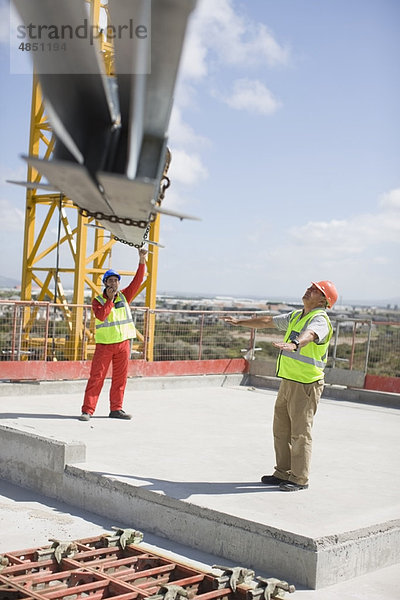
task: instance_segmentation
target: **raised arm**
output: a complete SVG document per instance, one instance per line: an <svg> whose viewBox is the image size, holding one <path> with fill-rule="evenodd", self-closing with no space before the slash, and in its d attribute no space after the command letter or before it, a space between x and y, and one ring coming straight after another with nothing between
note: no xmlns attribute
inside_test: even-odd
<svg viewBox="0 0 400 600"><path fill-rule="evenodd" d="M142 248L138 250L139 254L139 262L137 270L135 276L129 285L122 292L125 296L128 303L130 303L138 291L142 283L144 277L145 271L145 259L148 251Z"/></svg>

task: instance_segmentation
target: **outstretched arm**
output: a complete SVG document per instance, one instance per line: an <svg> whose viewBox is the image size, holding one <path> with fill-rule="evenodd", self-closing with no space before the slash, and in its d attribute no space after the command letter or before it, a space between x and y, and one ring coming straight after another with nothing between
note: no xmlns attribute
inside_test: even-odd
<svg viewBox="0 0 400 600"><path fill-rule="evenodd" d="M225 317L223 320L228 323L233 325L238 326L253 328L274 328L275 326L272 315L266 315L264 316L256 317L245 319L239 319L232 317Z"/></svg>

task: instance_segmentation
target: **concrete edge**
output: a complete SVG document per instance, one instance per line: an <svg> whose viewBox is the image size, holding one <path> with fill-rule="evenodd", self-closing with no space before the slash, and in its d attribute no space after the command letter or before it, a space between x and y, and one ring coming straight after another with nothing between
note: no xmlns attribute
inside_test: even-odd
<svg viewBox="0 0 400 600"><path fill-rule="evenodd" d="M267 375L238 374L232 374L172 376L152 377L134 377L128 378L126 390L181 389L200 386L207 387L245 386L275 390L279 388L281 379ZM388 408L400 408L400 394L347 387L326 383L322 398L330 398L339 402L344 401L380 406ZM61 385L64 392L66 387L69 393L79 393L83 396L86 385L86 380L61 380L59 381L50 381L15 383L0 382L0 397L26 395L34 396L59 393ZM110 379L106 379L102 393L107 393L110 386Z"/></svg>
<svg viewBox="0 0 400 600"><path fill-rule="evenodd" d="M217 511L135 486L115 478L70 465L66 466L63 497L73 504L108 517L111 510L115 517L133 527L143 528L148 532L208 553L223 557L234 562L313 589L329 586L396 563L400 560L400 519L334 535L323 536L315 539Z"/></svg>
<svg viewBox="0 0 400 600"><path fill-rule="evenodd" d="M25 488L34 489L39 492L52 497L63 486L64 470L67 462L84 462L86 458L86 446L82 442L76 441L68 443L48 438L2 425L0 425L0 477Z"/></svg>
<svg viewBox="0 0 400 600"><path fill-rule="evenodd" d="M326 536L315 540L318 548L318 559L316 579L317 583L324 581L323 586L333 585L354 577L396 564L400 561L400 519L398 519L333 536ZM348 573L355 573L349 578Z"/></svg>
<svg viewBox="0 0 400 600"><path fill-rule="evenodd" d="M228 385L241 385L245 376L241 373L236 374L220 374L198 375L172 376L150 377L128 377L126 390L165 389L183 388L197 386L205 386L222 387ZM69 393L81 393L82 397L88 380L57 380L59 381L15 382L0 382L0 397L5 396L44 395L59 394L61 386L65 389L66 385ZM107 392L110 386L110 379L106 378L102 392Z"/></svg>
<svg viewBox="0 0 400 600"><path fill-rule="evenodd" d="M312 539L247 520L141 488L108 476L69 465L65 470L63 493L63 500L71 504L110 518L110 514L121 522L156 535L201 551L216 555L247 567L269 573L275 577L286 579L313 589L316 585L317 556L315 543Z"/></svg>
<svg viewBox="0 0 400 600"><path fill-rule="evenodd" d="M326 384L321 398L330 398L339 402L343 401L380 406L388 408L400 408L400 394L353 388L348 388L332 384ZM274 390L278 390L281 379L274 377L248 374L243 376L243 381L242 385Z"/></svg>
<svg viewBox="0 0 400 600"><path fill-rule="evenodd" d="M47 468L36 469L38 465L26 459L25 450L16 462L0 452L0 474L13 482L74 506L118 521L116 525L127 525L167 539L226 559L312 589L326 587L393 564L400 560L400 519L334 535L323 536L315 539L224 513L142 488L98 472L92 472L75 465L64 463L70 449L72 458L84 459L83 444L68 444L3 427L1 440L9 444L10 449L31 447L30 457L35 454L41 458L51 448L54 456L48 461L54 470ZM20 432L17 443L10 443L9 436ZM8 466L4 469L4 460ZM65 453L59 452L64 447Z"/></svg>
<svg viewBox="0 0 400 600"><path fill-rule="evenodd" d="M362 537L368 537L375 534L385 533L393 530L400 529L400 518L398 519L393 519L384 523L379 523L369 526L360 528L355 530L351 530L338 534L322 536L322 537L313 539L317 549L322 549L330 545L341 544L353 541ZM398 549L400 556L400 546Z"/></svg>
<svg viewBox="0 0 400 600"><path fill-rule="evenodd" d="M0 476L16 484L97 514L117 519L121 522L188 546L270 573L279 578L289 578L310 588L315 588L317 559L316 546L312 539L210 509L144 489L102 474L86 470L70 464L85 460L86 446L79 442L67 443L0 425Z"/></svg>

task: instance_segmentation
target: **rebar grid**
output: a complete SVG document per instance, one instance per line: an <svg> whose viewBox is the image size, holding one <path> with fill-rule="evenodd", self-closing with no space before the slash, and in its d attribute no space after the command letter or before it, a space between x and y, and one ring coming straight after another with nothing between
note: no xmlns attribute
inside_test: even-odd
<svg viewBox="0 0 400 600"><path fill-rule="evenodd" d="M204 572L182 563L167 558L133 544L126 545L124 549L119 545L108 547L104 536L64 543L59 547L63 550L58 557L54 549L54 545L6 553L1 556L0 581L0 597L27 600L75 600L86 598L93 600L112 598L116 600L140 600L157 596L157 600L177 598L175 600L216 600L228 597L234 600L245 600L249 597L245 587L239 586L233 592L223 577Z"/></svg>

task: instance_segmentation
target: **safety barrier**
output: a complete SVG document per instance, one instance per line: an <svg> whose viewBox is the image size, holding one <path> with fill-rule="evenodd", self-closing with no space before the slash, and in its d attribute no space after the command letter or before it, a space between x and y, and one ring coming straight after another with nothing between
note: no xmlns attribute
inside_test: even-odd
<svg viewBox="0 0 400 600"><path fill-rule="evenodd" d="M200 362L204 365L213 361L232 361L243 368L243 359L264 358L273 363L279 352L271 343L282 339L282 334L274 329L255 330L233 327L222 320L227 316L243 318L256 314L249 311L186 310L152 309L133 305L132 312L138 335L132 346L131 358L148 363L171 363L179 361L194 364ZM27 363L77 361L83 368L82 376L86 377L90 360L94 351L94 321L90 305L54 304L47 302L31 302L0 300L0 360L14 363L25 362L24 379L29 369ZM400 323L336 317L331 317L334 332L329 353L328 367L336 370L357 372L368 378L373 389L385 389L384 385L389 385L388 391L397 391L400 374ZM0 361L0 379L4 379L4 370ZM147 374L143 364L139 374ZM379 382L384 377L387 383ZM197 367L192 372L199 372Z"/></svg>
<svg viewBox="0 0 400 600"><path fill-rule="evenodd" d="M68 361L72 360L85 361L91 359L95 347L94 336L94 320L90 305L77 305L69 304L57 305L46 302L0 301L0 361ZM159 361L200 360L239 358L252 347L254 335L247 329L236 329L223 322L223 317L232 314L239 317L251 316L251 312L231 313L219 311L157 310L132 306L132 315L137 331L137 337L132 346L132 358Z"/></svg>

